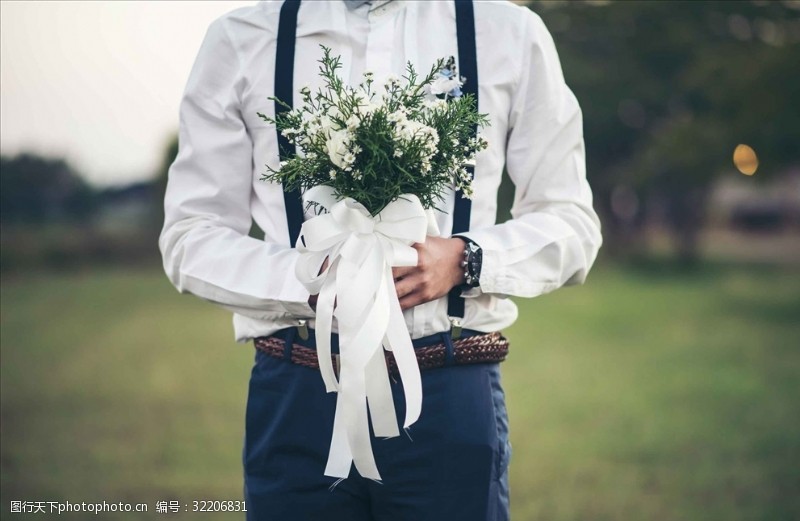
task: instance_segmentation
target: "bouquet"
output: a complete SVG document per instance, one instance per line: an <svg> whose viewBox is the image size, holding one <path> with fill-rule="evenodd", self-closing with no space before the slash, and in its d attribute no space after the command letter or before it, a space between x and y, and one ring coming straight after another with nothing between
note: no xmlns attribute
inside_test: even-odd
<svg viewBox="0 0 800 521"><path fill-rule="evenodd" d="M259 117L274 125L298 150L298 154L262 176L263 180L282 183L286 190L301 189L316 215L302 224L296 275L312 294L318 294L316 313L316 337L320 371L328 392L338 392L332 439L325 475L346 479L353 463L362 476L377 480L381 479L370 447L369 420L377 437L399 436L384 352L392 350L401 379L406 400L405 429L418 419L421 409L421 381L415 353L395 291L391 267L417 265L417 253L411 246L439 233L432 213L448 188L460 189L464 197L472 197L472 178L465 167L488 142L474 135L474 129L488 123L487 115L478 113L473 96L460 93L463 80L456 72L453 58L438 60L423 79L409 62L404 77L390 76L381 83L368 71L359 86L348 86L337 75L341 58L331 56L330 49L323 46L320 73L325 85L314 93L307 86L301 89L302 105L272 118L258 112ZM333 317L339 326L339 378L333 369L330 340ZM289 106L272 96L274 102ZM327 268L319 270L327 258Z"/></svg>
<svg viewBox="0 0 800 521"><path fill-rule="evenodd" d="M452 57L446 64L443 59L434 64L427 76L421 81L410 62L403 78L391 76L380 86L369 71L364 74L364 81L356 87L347 86L335 73L341 66L339 57L331 57L329 48L323 47L320 72L326 87L313 94L307 86L301 90L302 106L273 118L257 113L262 119L277 126L278 130L304 153L286 161L278 170L270 169L261 179L285 183L286 190L305 189L320 185L331 187L338 198L349 197L359 202L374 216L402 195L412 194L418 197L424 208L432 208L441 200L445 189L453 185L467 197L472 195L471 179L465 167L487 143L484 139L472 137L473 126L487 124L486 115L478 114L472 95L461 96L461 79L457 76Z"/></svg>

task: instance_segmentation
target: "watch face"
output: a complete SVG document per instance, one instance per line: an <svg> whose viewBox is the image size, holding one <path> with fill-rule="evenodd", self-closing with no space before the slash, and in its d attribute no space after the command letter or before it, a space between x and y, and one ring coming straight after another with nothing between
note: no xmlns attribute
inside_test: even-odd
<svg viewBox="0 0 800 521"><path fill-rule="evenodd" d="M465 279L465 285L469 287L478 287L482 261L482 250L475 242L465 237L459 236L465 243L464 255L465 257L462 265L465 269L464 275Z"/></svg>
<svg viewBox="0 0 800 521"><path fill-rule="evenodd" d="M467 281L468 285L472 287L476 287L479 286L479 280L482 261L482 251L474 242L470 242L468 249L469 249L467 263L468 261L468 267L469 277Z"/></svg>

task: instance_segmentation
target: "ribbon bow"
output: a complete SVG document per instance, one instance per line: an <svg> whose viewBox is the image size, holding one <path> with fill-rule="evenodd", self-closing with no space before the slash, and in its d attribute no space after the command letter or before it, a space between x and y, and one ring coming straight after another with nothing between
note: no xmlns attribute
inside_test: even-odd
<svg viewBox="0 0 800 521"><path fill-rule="evenodd" d="M327 209L328 213L316 216L304 222L297 248L301 253L296 266L297 277L312 294L318 294L316 314L316 340L320 370L327 392L338 392L330 451L324 475L346 479L353 463L362 476L376 480L381 478L376 466L369 436L368 408L375 436L396 437L399 432L383 348L393 352L402 382L406 405L404 428L409 428L418 418L421 410L422 392L420 373L413 347L394 287L392 267L417 265L417 253L412 244L424 241L427 234L439 235L432 213L425 211L416 195L403 195L374 217L359 203L350 197L337 201L331 188L320 184L306 192L306 198ZM340 373L337 381L331 358L331 328L334 315L337 319L340 343ZM328 268L319 274L319 268L327 256Z"/></svg>

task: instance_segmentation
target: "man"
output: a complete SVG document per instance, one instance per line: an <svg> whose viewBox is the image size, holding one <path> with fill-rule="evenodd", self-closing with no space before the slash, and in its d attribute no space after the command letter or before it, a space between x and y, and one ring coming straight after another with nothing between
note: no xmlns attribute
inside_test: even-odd
<svg viewBox="0 0 800 521"><path fill-rule="evenodd" d="M159 241L166 273L176 287L232 310L236 340L258 345L250 382L243 456L248 520L499 520L508 518L508 425L497 361L461 364L471 339L498 339L489 335L513 324L518 310L508 296L535 297L565 285L583 283L601 244L600 227L585 174L581 111L575 97L565 84L554 45L539 17L527 9L508 2L332 1L295 3L265 2L226 14L210 26L188 81L180 110L180 149L170 172L165 204L165 224ZM416 349L444 350L442 367L422 370L423 402L421 417L404 436L371 442L383 481L377 484L354 473L340 483L324 475L337 395L326 393L318 370L304 366L297 353L314 348L314 298L296 278L292 202L279 185L258 180L269 165L277 169L280 157L276 132L256 115L259 111L274 115L274 106L267 98L289 84L297 101L300 86L319 86L320 43L342 57L342 78L356 84L368 69L379 80L391 74L402 75L407 60L424 72L440 57L459 56L459 72L478 96L480 112L489 114L490 125L480 131L490 146L477 156L473 199L465 214L460 196L450 193L437 219L442 235L417 244L418 266L394 270L396 290ZM511 221L496 226L496 199L504 165L516 189ZM399 418L404 408L401 383L392 382ZM263 241L247 235L253 221L265 232ZM470 60L477 61L477 69L465 75Z"/></svg>

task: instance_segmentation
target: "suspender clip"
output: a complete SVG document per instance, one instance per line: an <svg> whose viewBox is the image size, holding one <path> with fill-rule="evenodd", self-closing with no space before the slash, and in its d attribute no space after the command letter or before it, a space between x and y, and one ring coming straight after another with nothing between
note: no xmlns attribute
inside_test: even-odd
<svg viewBox="0 0 800 521"><path fill-rule="evenodd" d="M460 318L456 317L448 317L451 323L451 338L455 340L461 338L462 330L462 326Z"/></svg>
<svg viewBox="0 0 800 521"><path fill-rule="evenodd" d="M307 320L303 319L299 319L297 327L299 337L304 340L308 340L309 336L309 330Z"/></svg>

